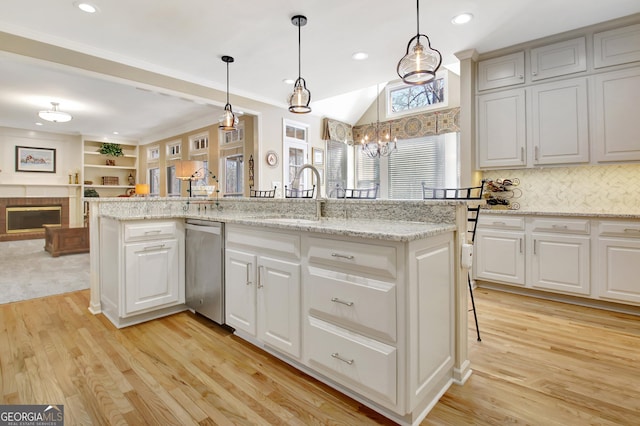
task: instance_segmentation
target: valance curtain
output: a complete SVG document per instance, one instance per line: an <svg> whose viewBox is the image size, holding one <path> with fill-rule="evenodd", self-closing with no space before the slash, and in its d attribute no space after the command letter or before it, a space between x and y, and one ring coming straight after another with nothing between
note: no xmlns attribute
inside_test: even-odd
<svg viewBox="0 0 640 426"><path fill-rule="evenodd" d="M352 126L346 123L331 119L327 118L324 118L323 123L323 130L322 139L326 141L336 141L345 143L352 144L354 139L353 138Z"/></svg>
<svg viewBox="0 0 640 426"><path fill-rule="evenodd" d="M459 119L460 107L433 112L429 112L420 114L416 114L393 120L381 122L383 128L391 125L391 138L396 138L399 140L416 138L460 131L459 124ZM375 136L375 123L353 126L353 136L358 143L367 135L371 141Z"/></svg>

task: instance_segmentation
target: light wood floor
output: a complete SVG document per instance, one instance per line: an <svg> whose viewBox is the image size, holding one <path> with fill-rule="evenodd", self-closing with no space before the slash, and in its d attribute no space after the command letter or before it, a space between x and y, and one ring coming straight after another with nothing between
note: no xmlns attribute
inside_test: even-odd
<svg viewBox="0 0 640 426"><path fill-rule="evenodd" d="M255 348L217 326L187 312L118 331L102 316L88 313L88 290L34 300L0 305L0 404L65 404L66 425L127 424L131 425L330 424L358 425L391 423L372 411ZM483 341L476 342L471 314L469 334L473 374L465 386L453 385L424 421L425 425L488 425L511 424L549 425L640 425L640 318L480 289L475 292Z"/></svg>

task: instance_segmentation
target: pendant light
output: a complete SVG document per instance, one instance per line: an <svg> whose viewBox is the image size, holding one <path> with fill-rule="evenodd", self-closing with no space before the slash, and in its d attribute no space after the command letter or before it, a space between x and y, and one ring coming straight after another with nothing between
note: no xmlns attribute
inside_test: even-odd
<svg viewBox="0 0 640 426"><path fill-rule="evenodd" d="M58 110L59 103L55 102L51 102L52 108L51 110L41 111L38 114L40 118L47 121L59 123L67 122L71 120L72 116L65 112Z"/></svg>
<svg viewBox="0 0 640 426"><path fill-rule="evenodd" d="M298 56L299 70L298 77L295 83L293 92L289 99L289 110L290 112L302 114L311 112L309 105L311 97L310 92L306 87L306 82L301 76L301 38L300 36L301 30L299 29L307 23L307 17L300 15L296 15L291 20L292 24L298 27Z"/></svg>
<svg viewBox="0 0 640 426"><path fill-rule="evenodd" d="M397 140L395 137L391 140L391 123L389 123L389 129L383 137L384 130L380 122L379 115L379 104L380 92L378 84L377 86L376 108L377 120L374 129L373 140L369 140L368 135L365 135L361 141L361 152L371 158L387 157L397 150Z"/></svg>
<svg viewBox="0 0 640 426"><path fill-rule="evenodd" d="M434 79L442 61L442 56L439 51L431 47L429 38L425 35L420 33L419 26L419 0L416 0L417 6L417 35L412 38L408 43L405 56L399 62L397 68L397 73L405 83L415 85L421 85L429 82ZM426 39L426 46L421 43L421 38Z"/></svg>
<svg viewBox="0 0 640 426"><path fill-rule="evenodd" d="M220 120L219 128L224 131L231 131L236 130L238 119L233 112L231 104L229 102L229 63L234 63L234 58L226 55L221 58L223 62L225 62L227 66L227 83L226 104L224 108L224 112Z"/></svg>

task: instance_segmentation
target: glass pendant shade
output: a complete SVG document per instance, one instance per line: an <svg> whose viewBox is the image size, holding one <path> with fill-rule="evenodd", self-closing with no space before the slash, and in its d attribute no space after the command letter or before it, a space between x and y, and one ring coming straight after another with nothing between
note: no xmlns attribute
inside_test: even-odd
<svg viewBox="0 0 640 426"><path fill-rule="evenodd" d="M238 119L233 112L231 104L229 102L229 63L234 62L234 58L226 55L221 58L223 62L225 62L227 66L227 90L226 94L227 100L226 104L224 108L224 112L220 118L219 123L219 128L224 131L232 131L237 129Z"/></svg>
<svg viewBox="0 0 640 426"><path fill-rule="evenodd" d="M61 123L67 122L71 120L72 116L65 112L59 111L58 108L59 104L55 102L51 102L52 108L51 110L41 111L37 114L41 119L52 122Z"/></svg>
<svg viewBox="0 0 640 426"><path fill-rule="evenodd" d="M309 90L306 87L306 81L302 78L298 78L295 83L293 92L289 99L289 111L295 113L307 113L311 111L309 104L311 97Z"/></svg>
<svg viewBox="0 0 640 426"><path fill-rule="evenodd" d="M405 55L398 64L397 70L398 74L406 84L422 85L429 82L434 79L442 61L442 56L438 50L431 48L430 41L428 37L422 34L418 34L409 41ZM421 39L426 40L426 46L421 43Z"/></svg>
<svg viewBox="0 0 640 426"><path fill-rule="evenodd" d="M300 28L307 24L307 17L300 15L296 15L291 20L292 24L298 27L298 60L299 70L298 77L295 83L293 92L288 100L290 112L300 114L312 112L309 106L311 98L310 92L306 86L306 81L301 76L301 45Z"/></svg>
<svg viewBox="0 0 640 426"><path fill-rule="evenodd" d="M442 61L442 56L439 51L431 47L429 38L425 35L420 33L419 26L419 0L417 0L417 33L408 43L405 55L399 62L397 66L397 72L400 78L407 84L418 85L422 85L431 81L434 79Z"/></svg>

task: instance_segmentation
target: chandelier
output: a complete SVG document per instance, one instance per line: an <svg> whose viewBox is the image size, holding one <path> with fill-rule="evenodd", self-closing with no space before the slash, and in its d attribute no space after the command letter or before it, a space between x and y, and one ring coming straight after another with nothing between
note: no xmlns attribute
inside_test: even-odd
<svg viewBox="0 0 640 426"><path fill-rule="evenodd" d="M68 113L58 110L59 103L55 102L51 102L52 108L51 110L45 110L38 113L39 117L44 120L58 123L62 123L70 121L73 117Z"/></svg>
<svg viewBox="0 0 640 426"><path fill-rule="evenodd" d="M397 138L394 137L391 141L391 123L388 124L388 128L380 123L379 116L379 101L380 93L379 88L377 85L376 108L377 120L375 124L371 124L367 129L364 136L361 141L361 151L370 158L386 157L397 150ZM374 127L372 140L369 140L368 132L372 125Z"/></svg>
<svg viewBox="0 0 640 426"><path fill-rule="evenodd" d="M442 54L437 50L432 48L429 39L426 35L420 33L419 26L419 0L417 0L417 35L410 39L407 45L406 53L397 65L397 72L399 76L406 84L421 85L429 82L433 80L442 62ZM426 44L426 48L421 42L421 37Z"/></svg>

